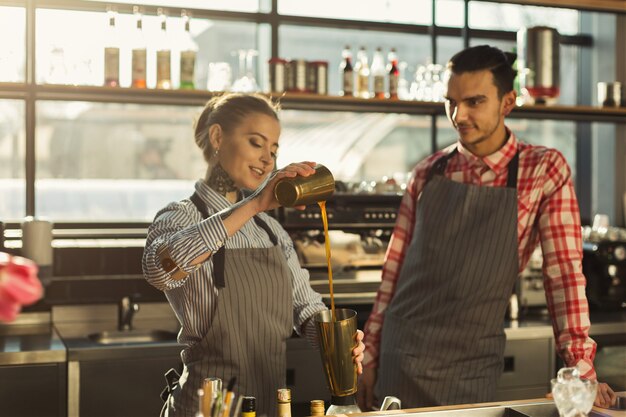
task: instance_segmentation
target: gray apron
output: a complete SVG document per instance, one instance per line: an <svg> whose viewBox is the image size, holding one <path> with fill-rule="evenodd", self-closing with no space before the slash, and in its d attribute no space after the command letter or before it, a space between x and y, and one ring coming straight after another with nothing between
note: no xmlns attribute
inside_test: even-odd
<svg viewBox="0 0 626 417"><path fill-rule="evenodd" d="M205 377L218 377L222 379L225 389L229 380L235 376L237 380L234 390L237 394L256 397L257 415L276 416L276 389L286 387L286 340L291 336L293 328L293 308L291 274L275 235L259 217L255 216L254 221L267 232L274 244L273 248L221 249L213 255L215 283L219 290L216 312L208 332L201 341L183 350L181 354L184 365L183 372L167 401L167 415L194 417L198 407L197 391ZM209 217L204 204L195 193L191 200L205 217Z"/></svg>
<svg viewBox="0 0 626 417"><path fill-rule="evenodd" d="M507 187L484 187L459 183L446 178L444 174L448 159L455 154L456 150L436 161L432 168L417 207L414 232L399 275L395 294L386 311L382 333L380 360L376 391L378 398L393 394L400 398L404 408L481 402L493 400L497 381L502 371L505 340L503 325L507 305L518 274L517 211L517 155L509 162Z"/></svg>

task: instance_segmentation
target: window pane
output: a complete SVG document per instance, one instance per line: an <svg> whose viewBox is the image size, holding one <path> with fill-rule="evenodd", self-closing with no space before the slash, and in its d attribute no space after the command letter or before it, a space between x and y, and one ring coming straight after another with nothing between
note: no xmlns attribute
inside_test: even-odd
<svg viewBox="0 0 626 417"><path fill-rule="evenodd" d="M406 176L417 162L430 153L430 118L426 116L413 116L401 114L360 113L340 112L313 112L286 110L281 112L282 132L278 166L283 166L295 161L306 159L322 163L330 169L338 180L356 183L363 181L379 181L385 176L395 178L399 181L406 181Z"/></svg>
<svg viewBox="0 0 626 417"><path fill-rule="evenodd" d="M182 8L209 9L218 10L238 11L247 12L255 12L259 11L259 0L213 0L209 3L205 0L134 0L131 4L138 5L145 5ZM108 0L107 3L121 3L128 4L128 1L124 0Z"/></svg>
<svg viewBox="0 0 626 417"><path fill-rule="evenodd" d="M431 0L414 0L410 1L402 0L372 1L365 3L360 0L345 0L339 1L331 0L304 1L300 0L278 0L278 14L340 19L399 23L430 25L432 21L432 5Z"/></svg>
<svg viewBox="0 0 626 417"><path fill-rule="evenodd" d="M0 39L3 39L0 43L0 82L25 82L25 9L14 7L0 7Z"/></svg>
<svg viewBox="0 0 626 417"><path fill-rule="evenodd" d="M328 78L329 94L338 94L340 87L339 67L341 60L342 49L345 44L350 45L354 61L356 53L361 46L365 47L368 53L370 66L373 52L377 47L381 47L385 56L391 48L395 48L398 54L400 62L405 62L412 68L427 61L430 56L430 41L428 36L351 30L289 26L279 26L279 49L281 57L289 59L325 60L329 62ZM301 47L306 44L306 48Z"/></svg>
<svg viewBox="0 0 626 417"><path fill-rule="evenodd" d="M102 85L104 77L104 54L106 19L106 13L86 12L70 12L63 10L37 9L37 81L41 83L87 85ZM190 31L198 47L195 75L195 84L197 89L205 89L207 85L207 75L210 62L225 62L233 68L231 77L235 77L237 70L235 52L240 49L248 49L260 50L259 60L267 61L269 45L269 31L253 23L210 20L206 19L191 19ZM143 30L148 48L147 71L147 84L150 89L156 86L156 48L161 45L158 34L160 29L158 16L147 16L143 16ZM183 32L183 20L179 17L170 16L168 20L168 39L172 41L171 64L171 74L174 89L180 85L180 52L176 41ZM120 83L123 88L131 85L131 54L132 42L123 42L120 46ZM134 17L130 14L119 14L116 20L119 39L133 39ZM258 34L261 31L265 34L260 45ZM89 32L91 36L82 36Z"/></svg>
<svg viewBox="0 0 626 417"><path fill-rule="evenodd" d="M558 31L562 34L574 34L578 33L578 21L579 11L571 9L564 9L545 7L516 5L510 4L498 4L489 2L471 1L469 4L469 24L470 28L484 29L516 31L525 26L529 27L541 25L555 27L558 21Z"/></svg>
<svg viewBox="0 0 626 417"><path fill-rule="evenodd" d="M25 128L24 124L25 116L25 104L21 101L0 99L0 220L5 222L18 220L24 217L26 213L25 204Z"/></svg>
<svg viewBox="0 0 626 417"><path fill-rule="evenodd" d="M445 66L452 56L459 52L463 49L463 39L459 37L438 36L436 40L437 40L437 62Z"/></svg>
<svg viewBox="0 0 626 417"><path fill-rule="evenodd" d="M438 0L436 3L436 23L438 26L457 27L463 27L464 23L464 0Z"/></svg>
<svg viewBox="0 0 626 417"><path fill-rule="evenodd" d="M151 221L157 210L169 202L187 197L192 189L194 180L204 176L206 168L201 152L194 142L192 124L201 109L194 107L129 105L76 102L39 102L37 106L36 187L36 215L46 216L54 220L77 221Z"/></svg>

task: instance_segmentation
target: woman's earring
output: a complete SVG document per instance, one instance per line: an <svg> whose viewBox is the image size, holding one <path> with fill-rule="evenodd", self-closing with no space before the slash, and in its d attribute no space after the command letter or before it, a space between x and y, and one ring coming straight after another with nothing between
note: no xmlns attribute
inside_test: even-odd
<svg viewBox="0 0 626 417"><path fill-rule="evenodd" d="M219 153L219 149L217 149L214 151L213 158L217 158Z"/></svg>

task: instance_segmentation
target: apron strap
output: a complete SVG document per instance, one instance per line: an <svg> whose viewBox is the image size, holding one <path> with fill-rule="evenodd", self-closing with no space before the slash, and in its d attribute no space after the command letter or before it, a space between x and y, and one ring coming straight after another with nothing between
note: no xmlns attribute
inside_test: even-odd
<svg viewBox="0 0 626 417"><path fill-rule="evenodd" d="M516 151L514 156L509 163L508 166L507 184L506 187L508 188L517 189L517 180L519 160L519 151Z"/></svg>
<svg viewBox="0 0 626 417"><path fill-rule="evenodd" d="M434 175L444 175L448 160L454 156L458 151L457 147L448 154L444 155L434 162L427 176L427 183L431 180Z"/></svg>
<svg viewBox="0 0 626 417"><path fill-rule="evenodd" d="M214 269L214 278L216 287L220 289L225 288L225 247L221 246L218 250L212 257ZM189 198L202 215L204 220L210 217L206 206L197 192L196 192ZM256 224L264 230L268 235L274 246L278 245L278 240L276 236L266 223L259 216L254 216L253 218Z"/></svg>

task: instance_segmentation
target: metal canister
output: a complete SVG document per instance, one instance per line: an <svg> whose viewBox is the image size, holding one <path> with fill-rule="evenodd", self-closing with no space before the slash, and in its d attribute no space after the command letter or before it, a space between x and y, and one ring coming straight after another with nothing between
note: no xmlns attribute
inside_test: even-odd
<svg viewBox="0 0 626 417"><path fill-rule="evenodd" d="M282 178L276 185L274 189L274 193L277 200L282 206L288 207L311 204L326 200L334 193L335 187L335 182L332 173L325 166L317 164L314 168L316 172L306 177L302 176L298 176L291 178Z"/></svg>
<svg viewBox="0 0 626 417"><path fill-rule="evenodd" d="M560 59L559 54L559 34L556 29L544 26L533 27L520 29L517 34L518 66L520 78L520 87L538 102L544 101L549 98L555 98L559 96Z"/></svg>
<svg viewBox="0 0 626 417"><path fill-rule="evenodd" d="M297 59L288 61L287 65L286 78L287 81L286 86L286 91L297 92L307 92L307 61L302 59Z"/></svg>
<svg viewBox="0 0 626 417"><path fill-rule="evenodd" d="M277 57L275 57L268 60L269 72L270 92L284 92L286 89L285 83L286 79L286 67L287 61Z"/></svg>
<svg viewBox="0 0 626 417"><path fill-rule="evenodd" d="M308 83L308 88L309 92L317 94L324 95L328 94L328 61L310 61L308 70L310 74L307 77L311 84Z"/></svg>
<svg viewBox="0 0 626 417"><path fill-rule="evenodd" d="M317 61L307 61L306 78L306 91L310 93L315 93L317 82Z"/></svg>

